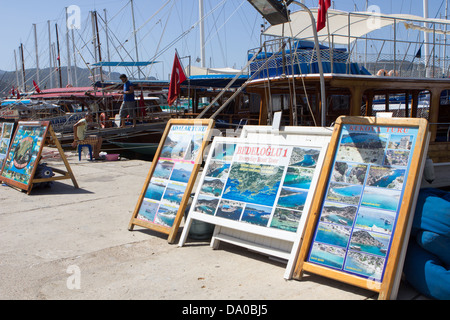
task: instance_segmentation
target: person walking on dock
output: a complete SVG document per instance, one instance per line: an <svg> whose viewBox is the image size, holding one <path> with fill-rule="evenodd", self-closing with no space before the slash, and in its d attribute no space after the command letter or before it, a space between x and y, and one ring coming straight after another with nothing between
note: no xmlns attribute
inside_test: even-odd
<svg viewBox="0 0 450 320"><path fill-rule="evenodd" d="M131 118L133 123L133 127L137 126L136 125L136 104L133 84L130 82L125 74L120 75L121 80L124 84L123 91L119 93L123 93L123 101L119 112L121 124L121 128L125 127L125 122L127 115Z"/></svg>

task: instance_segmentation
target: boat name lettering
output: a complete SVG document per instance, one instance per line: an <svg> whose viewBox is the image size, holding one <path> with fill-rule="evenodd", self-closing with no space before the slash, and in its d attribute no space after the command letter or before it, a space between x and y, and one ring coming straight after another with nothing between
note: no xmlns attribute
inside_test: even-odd
<svg viewBox="0 0 450 320"><path fill-rule="evenodd" d="M274 147L251 147L241 146L236 149L237 150L236 154L241 155L267 156L280 157L287 157L288 148Z"/></svg>

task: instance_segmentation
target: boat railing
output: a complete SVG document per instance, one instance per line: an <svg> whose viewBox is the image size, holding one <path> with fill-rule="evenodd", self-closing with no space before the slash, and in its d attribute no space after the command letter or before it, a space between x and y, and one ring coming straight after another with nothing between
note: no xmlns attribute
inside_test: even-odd
<svg viewBox="0 0 450 320"><path fill-rule="evenodd" d="M448 78L450 74L450 58L447 49L448 45L446 41L437 37L431 42L395 39L369 38L352 38L347 45L334 45L333 40L334 36L330 36L330 41L325 41L320 43L320 55L325 73L353 74L381 76L390 76L412 78ZM289 38L272 37L262 43L263 50L258 54L257 58L249 67L249 74L254 73L268 59L275 55L267 65L266 70L260 72L259 78L275 76L280 76L284 74L299 74L318 73L317 56L313 42L306 39L302 40ZM248 60L258 52L259 48L255 48L248 51ZM429 48L429 54L424 53L425 43ZM283 42L287 42L285 50L281 50Z"/></svg>

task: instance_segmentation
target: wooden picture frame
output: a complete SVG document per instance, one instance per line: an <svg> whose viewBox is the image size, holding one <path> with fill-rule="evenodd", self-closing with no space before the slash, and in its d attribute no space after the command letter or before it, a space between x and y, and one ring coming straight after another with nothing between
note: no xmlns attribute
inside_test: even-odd
<svg viewBox="0 0 450 320"><path fill-rule="evenodd" d="M71 179L75 188L78 188L78 184L66 158L63 150L51 126L49 121L20 121L18 124L9 148L7 156L1 171L0 180L13 187L26 191L30 194L34 184L59 180ZM65 165L67 171L55 168L51 170L61 175L45 178L35 178L36 169L41 159L42 151L48 139L52 139Z"/></svg>
<svg viewBox="0 0 450 320"><path fill-rule="evenodd" d="M292 275L294 260L298 252L298 240L301 236L331 135L331 129L320 128L315 137L305 128L298 127L273 131L270 126L244 126L240 138L215 137L213 142L188 215L180 239L179 246L184 246L194 219L215 225L211 248L217 248L221 241L226 242L287 261L286 271L284 277L289 279ZM238 214L226 213L228 207L230 212L236 207ZM295 162L294 159L312 159L308 165L305 160ZM297 176L302 178L293 181Z"/></svg>
<svg viewBox="0 0 450 320"><path fill-rule="evenodd" d="M26 191L30 190L32 186L32 182L45 142L49 126L49 121L38 121L34 122L19 122L18 124L8 151L8 154L4 163L1 174L1 180L5 183Z"/></svg>
<svg viewBox="0 0 450 320"><path fill-rule="evenodd" d="M151 229L168 235L168 242L173 243L175 239L194 184L201 164L204 150L209 142L214 120L210 119L170 119L167 124L137 203L129 223L128 229L132 231L135 225Z"/></svg>
<svg viewBox="0 0 450 320"><path fill-rule="evenodd" d="M392 299L396 296L404 258L412 221L429 138L427 120L418 118L396 118L350 117L344 116L337 119L318 187L306 225L304 237L294 270L294 278L301 280L304 271L327 277L379 293L379 299Z"/></svg>

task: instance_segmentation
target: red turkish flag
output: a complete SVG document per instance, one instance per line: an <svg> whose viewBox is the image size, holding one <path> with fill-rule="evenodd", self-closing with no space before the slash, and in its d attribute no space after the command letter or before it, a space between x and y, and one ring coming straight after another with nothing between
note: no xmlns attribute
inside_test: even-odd
<svg viewBox="0 0 450 320"><path fill-rule="evenodd" d="M318 32L325 27L326 23L327 11L330 6L330 0L319 0L319 7L317 17L317 32Z"/></svg>
<svg viewBox="0 0 450 320"><path fill-rule="evenodd" d="M171 77L169 88L168 97L168 103L170 107L180 94L181 92L180 84L186 80L187 78L182 67L177 54L176 52L175 55Z"/></svg>
<svg viewBox="0 0 450 320"><path fill-rule="evenodd" d="M33 79L33 84L35 89L37 93L41 93L41 90L40 89L34 80Z"/></svg>

